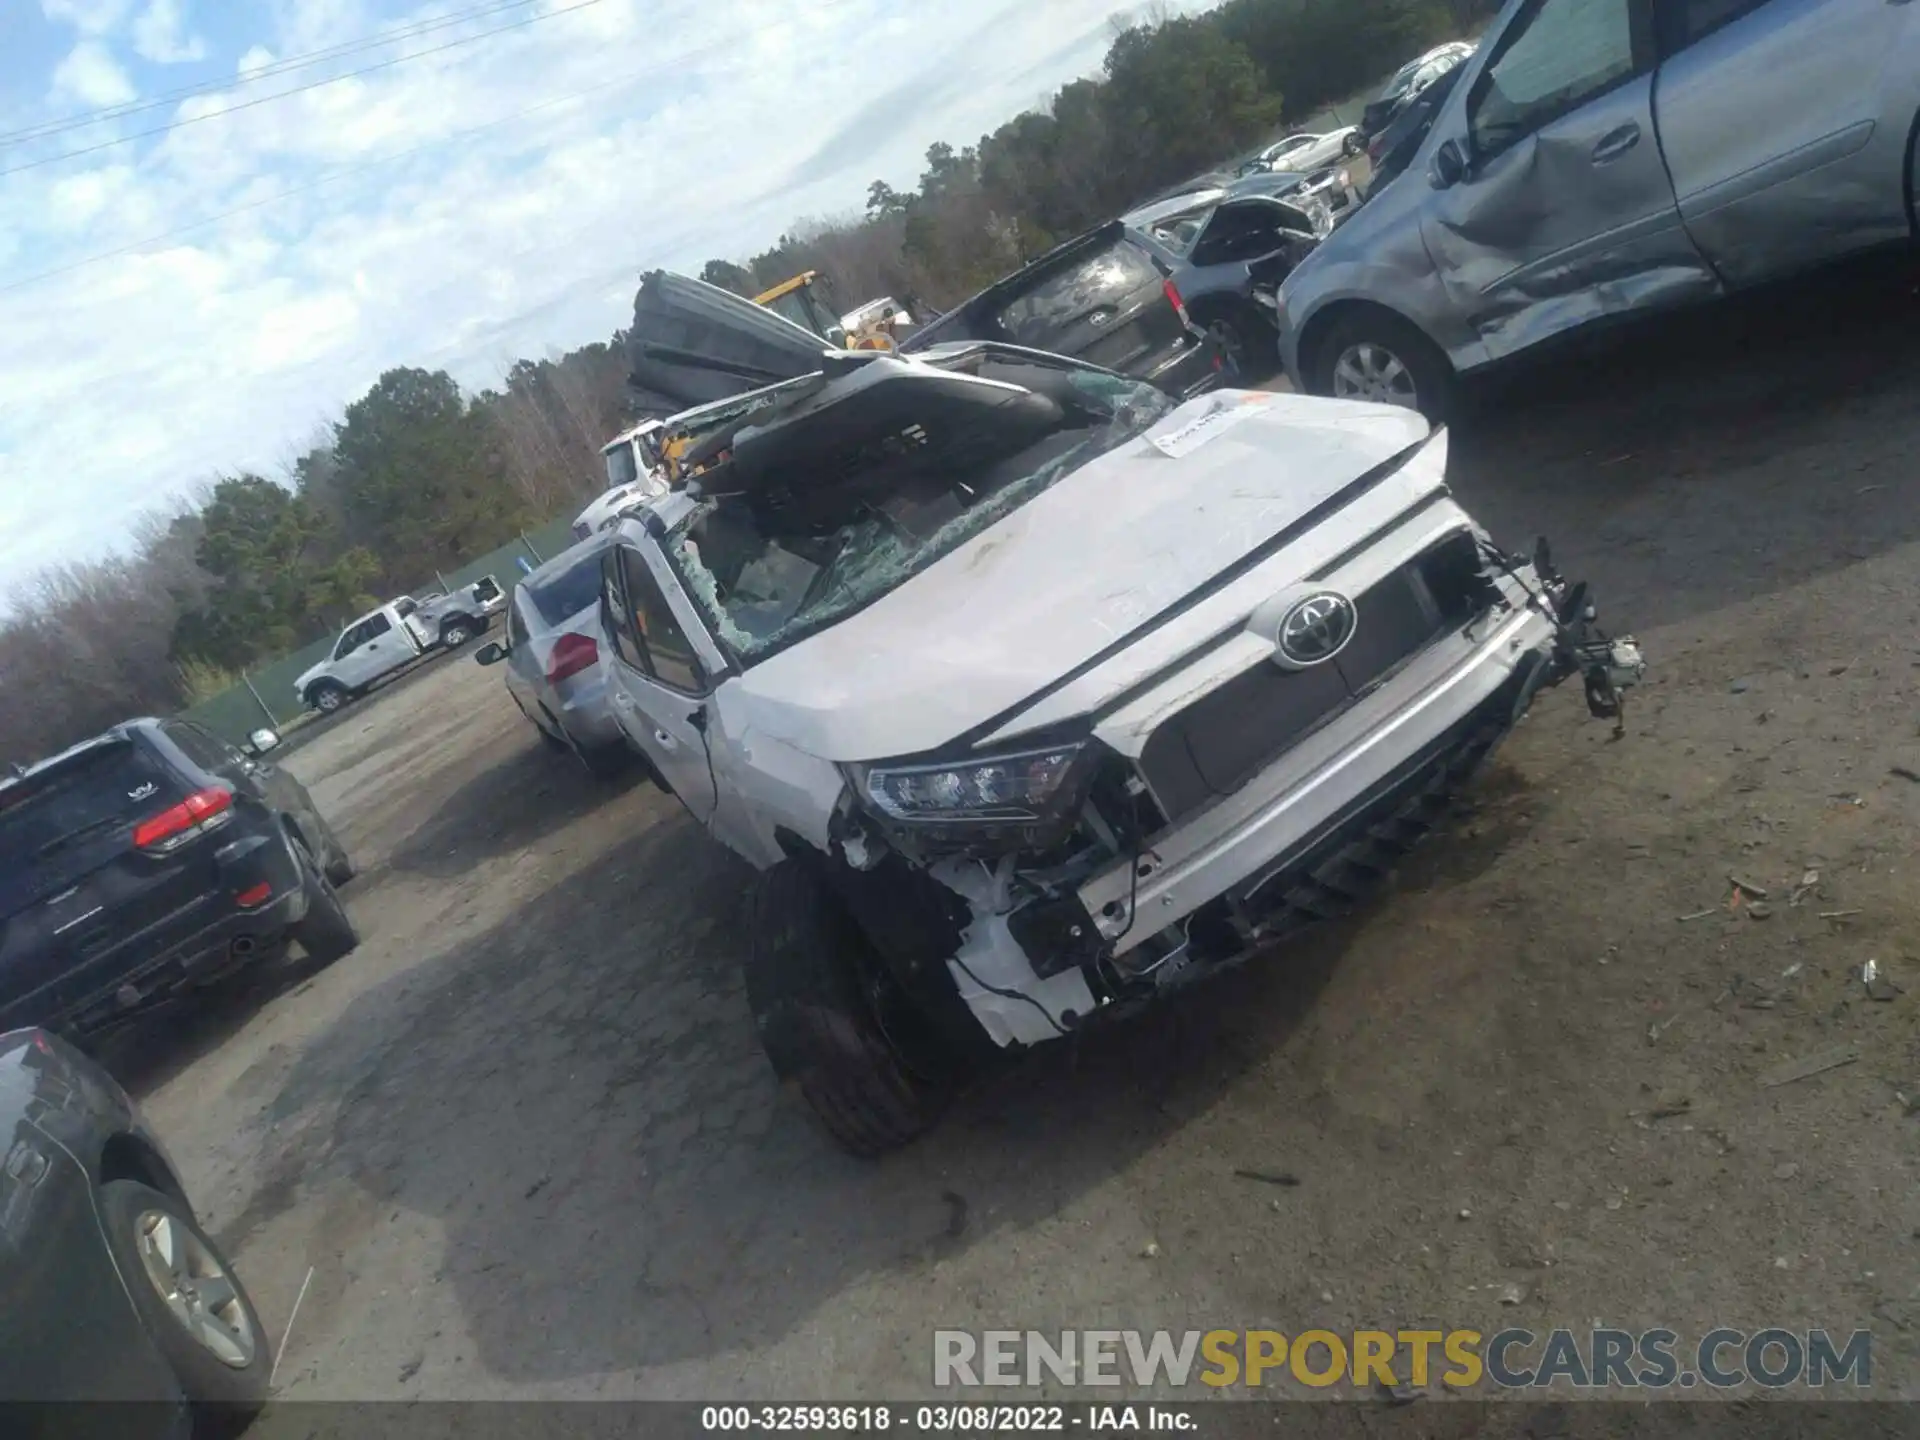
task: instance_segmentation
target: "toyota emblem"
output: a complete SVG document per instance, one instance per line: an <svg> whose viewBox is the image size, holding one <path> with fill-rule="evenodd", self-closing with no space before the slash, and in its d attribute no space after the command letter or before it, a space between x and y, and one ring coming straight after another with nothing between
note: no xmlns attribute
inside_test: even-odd
<svg viewBox="0 0 1920 1440"><path fill-rule="evenodd" d="M1306 668L1333 659L1351 639L1356 629L1357 617L1354 605L1346 596L1332 591L1320 591L1303 598L1286 611L1279 625L1274 658L1283 667L1293 669Z"/></svg>

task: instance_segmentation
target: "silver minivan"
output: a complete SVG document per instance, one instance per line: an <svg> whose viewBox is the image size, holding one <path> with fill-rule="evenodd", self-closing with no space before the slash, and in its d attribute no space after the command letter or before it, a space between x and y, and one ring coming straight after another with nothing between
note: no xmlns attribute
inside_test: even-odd
<svg viewBox="0 0 1920 1440"><path fill-rule="evenodd" d="M1295 384L1315 394L1395 402L1442 416L1457 376L1598 320L1712 296L1914 235L1915 122L1920 110L1920 7L1903 0L1510 0L1487 32L1412 163L1294 271L1282 287L1282 360Z"/></svg>

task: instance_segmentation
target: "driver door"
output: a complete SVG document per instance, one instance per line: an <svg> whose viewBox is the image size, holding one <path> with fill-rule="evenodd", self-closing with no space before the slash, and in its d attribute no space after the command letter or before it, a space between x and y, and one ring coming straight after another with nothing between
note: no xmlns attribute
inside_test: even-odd
<svg viewBox="0 0 1920 1440"><path fill-rule="evenodd" d="M616 720L631 745L647 756L689 813L704 825L710 821L716 801L705 726L710 685L708 673L641 551L629 544L611 547L603 562L603 623L613 652L608 677L611 704Z"/></svg>
<svg viewBox="0 0 1920 1440"><path fill-rule="evenodd" d="M400 664L413 653L413 648L385 612L376 612L361 620L343 641L343 653L336 668L340 678L351 687L358 688L367 684Z"/></svg>
<svg viewBox="0 0 1920 1440"><path fill-rule="evenodd" d="M1434 130L1465 163L1451 185L1437 162L1430 180L1439 188L1422 211L1422 235L1455 310L1496 359L1600 316L1718 291L1718 281L1683 227L1656 133L1652 98L1657 53L1650 0L1532 0L1482 46L1488 58L1444 112Z"/></svg>

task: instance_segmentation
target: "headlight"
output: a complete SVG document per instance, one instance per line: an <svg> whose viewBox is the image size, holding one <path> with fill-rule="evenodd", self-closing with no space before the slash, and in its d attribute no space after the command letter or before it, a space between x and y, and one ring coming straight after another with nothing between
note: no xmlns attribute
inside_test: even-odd
<svg viewBox="0 0 1920 1440"><path fill-rule="evenodd" d="M946 763L872 766L857 776L861 795L878 811L894 820L910 822L1028 822L1042 819L1075 772L1085 741L1021 752Z"/></svg>

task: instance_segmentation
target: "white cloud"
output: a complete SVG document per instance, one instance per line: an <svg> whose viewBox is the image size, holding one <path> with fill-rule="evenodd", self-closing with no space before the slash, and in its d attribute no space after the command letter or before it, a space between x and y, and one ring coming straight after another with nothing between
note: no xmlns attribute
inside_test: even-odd
<svg viewBox="0 0 1920 1440"><path fill-rule="evenodd" d="M189 31L180 0L151 0L135 20L132 29L134 49L144 58L157 64L174 64L201 60L208 52L204 40Z"/></svg>
<svg viewBox="0 0 1920 1440"><path fill-rule="evenodd" d="M282 466L294 447L392 365L446 367L468 386L492 384L510 361L605 338L627 322L638 272L757 251L799 216L857 212L873 177L911 185L932 140L965 144L1101 60L1113 0L810 0L601 0L587 9L100 155L0 178L0 574L117 544L136 515L224 471ZM355 0L245 6L255 28L228 37L249 64L360 38L408 19ZM258 86L184 102L170 118L207 114L260 93ZM107 15L105 0L45 0L78 24ZM125 247L135 252L29 284L30 277Z"/></svg>
<svg viewBox="0 0 1920 1440"><path fill-rule="evenodd" d="M41 9L49 21L69 25L88 35L103 34L113 29L124 16L130 7L132 0L41 0Z"/></svg>
<svg viewBox="0 0 1920 1440"><path fill-rule="evenodd" d="M55 67L51 79L51 94L57 102L77 101L90 106L110 106L132 100L138 94L126 73L103 44L95 40L83 40Z"/></svg>

